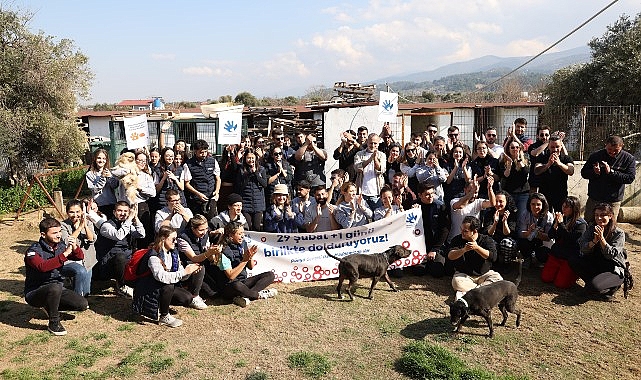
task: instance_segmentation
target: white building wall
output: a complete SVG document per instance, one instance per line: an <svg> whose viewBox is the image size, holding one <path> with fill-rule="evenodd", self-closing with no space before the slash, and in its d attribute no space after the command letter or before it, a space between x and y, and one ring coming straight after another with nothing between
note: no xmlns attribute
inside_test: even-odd
<svg viewBox="0 0 641 380"><path fill-rule="evenodd" d="M378 121L378 105L355 107L333 108L328 109L324 114L324 125L325 147L329 157L325 165L325 172L329 181L331 171L338 168L338 162L332 158L334 150L341 144L341 133L349 129L356 131L361 126L367 126L369 133L380 133L383 123ZM403 141L408 141L411 134L411 118L406 116L405 123L405 136L401 136L401 119L399 116L396 123L391 123L391 127L394 132L394 138L399 142Z"/></svg>
<svg viewBox="0 0 641 380"><path fill-rule="evenodd" d="M110 139L109 122L112 117L100 117L88 116L89 136L103 136Z"/></svg>

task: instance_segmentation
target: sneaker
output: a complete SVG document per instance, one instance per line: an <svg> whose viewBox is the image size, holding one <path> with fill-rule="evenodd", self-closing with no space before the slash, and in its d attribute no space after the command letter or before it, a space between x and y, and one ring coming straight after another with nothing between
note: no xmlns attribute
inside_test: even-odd
<svg viewBox="0 0 641 380"><path fill-rule="evenodd" d="M61 322L51 322L50 320L48 327L48 331L52 334L56 336L63 336L67 334L67 332L65 328L59 323Z"/></svg>
<svg viewBox="0 0 641 380"><path fill-rule="evenodd" d="M183 321L174 317L170 314L166 314L166 315L160 317L158 322L160 326L161 325L162 325L174 328L181 326L183 323Z"/></svg>
<svg viewBox="0 0 641 380"><path fill-rule="evenodd" d="M200 310L203 310L208 308L208 304L207 306L206 304L200 296L197 296L193 298L189 306L192 308Z"/></svg>
<svg viewBox="0 0 641 380"><path fill-rule="evenodd" d="M130 287L126 285L123 285L123 286L117 289L116 292L119 295L126 297L133 298L133 289Z"/></svg>
<svg viewBox="0 0 641 380"><path fill-rule="evenodd" d="M276 296L278 293L277 289L273 288L269 288L271 289L266 289L259 291L259 298L262 299L272 298Z"/></svg>
<svg viewBox="0 0 641 380"><path fill-rule="evenodd" d="M247 298L238 296L233 299L233 303L241 307L246 307L251 301Z"/></svg>

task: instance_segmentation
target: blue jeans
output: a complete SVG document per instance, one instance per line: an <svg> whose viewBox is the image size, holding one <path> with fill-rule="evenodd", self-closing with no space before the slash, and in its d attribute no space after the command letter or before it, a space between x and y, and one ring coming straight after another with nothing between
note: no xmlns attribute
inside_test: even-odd
<svg viewBox="0 0 641 380"><path fill-rule="evenodd" d="M521 220L523 215L528 212L528 201L527 203L530 193L526 192L524 193L511 194L512 197L518 210L518 215L517 213L518 219L516 220L520 221Z"/></svg>
<svg viewBox="0 0 641 380"><path fill-rule="evenodd" d="M91 283L92 275L92 269L86 269L82 264L75 262L68 262L61 267L61 272L64 277L69 277L74 279L73 283L75 292L82 296L86 296L90 294Z"/></svg>
<svg viewBox="0 0 641 380"><path fill-rule="evenodd" d="M380 200L380 196L376 195L372 196L364 195L362 197L366 202L369 208L373 211L382 206L382 202Z"/></svg>

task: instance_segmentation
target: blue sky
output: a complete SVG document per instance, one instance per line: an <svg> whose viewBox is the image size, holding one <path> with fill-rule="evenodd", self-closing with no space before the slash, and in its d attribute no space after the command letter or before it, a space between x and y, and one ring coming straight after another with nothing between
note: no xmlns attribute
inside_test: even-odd
<svg viewBox="0 0 641 380"><path fill-rule="evenodd" d="M90 66L95 76L90 99L81 102L86 104L161 96L168 101L216 99L220 96L248 91L257 96L300 96L316 85L332 86L335 81L363 83L392 75L430 70L449 63L467 60L491 54L504 57L535 55L611 2L607 0L530 0L510 1L506 0L326 1L216 1L112 0L108 1L76 0L0 0L3 9L20 9L34 14L29 28L60 38L69 38L90 60ZM616 4L557 47L554 52L586 45L592 37L599 36L624 13L633 17L641 11L638 0L619 0Z"/></svg>

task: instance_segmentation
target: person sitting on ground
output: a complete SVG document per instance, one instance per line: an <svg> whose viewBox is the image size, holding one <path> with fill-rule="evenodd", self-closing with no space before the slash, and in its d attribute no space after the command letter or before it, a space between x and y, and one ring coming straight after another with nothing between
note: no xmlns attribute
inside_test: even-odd
<svg viewBox="0 0 641 380"><path fill-rule="evenodd" d="M495 196L495 206L488 209L483 218L481 233L492 237L497 247L497 259L493 264L494 270L504 275L508 274L511 270L515 259L518 259L518 244L517 240L518 234L517 228L518 222L518 213L513 198L505 191L499 191Z"/></svg>
<svg viewBox="0 0 641 380"><path fill-rule="evenodd" d="M303 216L294 212L291 206L289 196L289 191L286 185L282 184L279 184L275 186L271 199L271 204L265 213L264 222L264 228L265 232L289 233L297 232L299 227L303 226Z"/></svg>
<svg viewBox="0 0 641 380"><path fill-rule="evenodd" d="M343 202L337 206L337 209L335 215L336 222L343 228L348 228L360 226L367 224L371 219L373 215L372 211L369 207L362 194L358 195L356 194L357 190L356 185L350 181L342 185L341 191L343 195Z"/></svg>
<svg viewBox="0 0 641 380"><path fill-rule="evenodd" d="M67 203L66 208L67 218L61 223L62 241L68 243L68 239L72 236L76 239L76 243L83 251L83 259L86 255L88 250L92 250L95 257L95 249L92 248L96 238L93 223L88 220L86 214L83 209L84 205L82 201L76 199L72 199ZM67 260L61 270L62 276L73 278L74 291L82 296L87 296L90 294L92 274L92 270L91 266L86 266L83 260Z"/></svg>
<svg viewBox="0 0 641 380"><path fill-rule="evenodd" d="M381 191L380 197L382 204L382 206L375 210L373 214L373 220L375 221L403 212L403 209L401 205L393 203L394 199L392 189L385 185Z"/></svg>
<svg viewBox="0 0 641 380"><path fill-rule="evenodd" d="M119 294L131 297L133 294L133 290L123 282L125 267L132 254L132 247L131 240L144 237L146 233L144 227L138 218L137 204L130 208L128 204L122 200L116 203L113 217L101 225L100 232L95 244L97 258L98 262L95 268L95 277L103 279L112 279L116 280L117 286L116 290Z"/></svg>
<svg viewBox="0 0 641 380"><path fill-rule="evenodd" d="M224 231L224 227L231 222L242 224L248 230L248 224L245 217L242 212L243 208L243 198L239 195L235 193L231 193L227 198L227 209L211 219L209 222L212 233L216 235L218 238L222 238ZM216 244L217 238L216 241L211 241Z"/></svg>
<svg viewBox="0 0 641 380"><path fill-rule="evenodd" d="M170 226L175 229L179 230L185 227L193 215L190 209L182 205L179 191L173 189L169 189L165 191L166 206L156 212L154 225L156 233L163 226Z"/></svg>
<svg viewBox="0 0 641 380"><path fill-rule="evenodd" d="M433 186L423 184L419 184L419 197L412 207L421 209L424 231L424 236L427 253L425 261L425 273L429 274L434 277L442 277L445 273L445 267L446 261L444 249L450 226L450 220L449 213L443 202L437 199L436 192Z"/></svg>
<svg viewBox="0 0 641 380"><path fill-rule="evenodd" d="M217 288L216 279L216 273L218 270L215 263L213 263L216 254L220 254L223 247L215 242L211 242L209 233L208 222L205 216L198 214L192 218L184 229L178 232L178 236L176 245L179 252L181 262L184 267L192 263L197 263L201 265L201 272L203 272L203 281L201 286L199 296L210 299L215 297Z"/></svg>
<svg viewBox="0 0 641 380"><path fill-rule="evenodd" d="M275 288L265 289L274 281L275 277L273 271L265 272L248 277L247 273L247 269L254 269L255 262L253 258L258 249L255 245L248 247L245 237L243 225L235 223L230 223L225 228L222 254L218 260L219 276L220 280L217 282L219 286L219 292L224 299L230 300L241 307L245 307L252 301L259 299L265 299L273 297L277 295L277 291Z"/></svg>
<svg viewBox="0 0 641 380"><path fill-rule="evenodd" d="M588 228L578 241L581 251L581 255L570 259L570 268L586 283L585 288L587 292L599 294L606 300L610 300L621 286L624 281L627 256L624 248L625 240L625 232L617 226L612 206L606 202L595 205L594 212L594 222L589 224Z"/></svg>
<svg viewBox="0 0 641 380"><path fill-rule="evenodd" d="M548 234L553 223L554 217L549 211L549 206L546 197L540 193L533 193L529 195L528 206L528 211L520 218L518 223L519 235L518 243L524 262L524 267L528 269L534 257L541 267L547 259L550 249L544 242L550 242Z"/></svg>
<svg viewBox="0 0 641 380"><path fill-rule="evenodd" d="M61 223L54 218L45 218L39 223L40 237L39 241L28 248L24 256L25 268L25 301L33 307L44 308L49 317L48 330L51 334L58 336L66 335L66 330L60 323L60 310L84 311L88 308L88 301L79 294L63 287L63 278L60 270L68 259L75 260L82 260L84 256L81 248L77 246L76 240L73 236L69 238L69 246L61 240Z"/></svg>
<svg viewBox="0 0 641 380"><path fill-rule="evenodd" d="M457 299L463 296L466 292L479 286L487 285L491 283L499 281L503 279L499 273L491 269L493 261L496 261L497 255L496 246L494 241L491 237L478 233L481 226L479 219L473 216L466 216L463 221L460 227L461 233L453 238L451 244L451 248L448 254L448 259L452 260L455 271L452 281L452 286L457 292Z"/></svg>
<svg viewBox="0 0 641 380"><path fill-rule="evenodd" d="M197 286L203 282L202 272L198 277L201 265L192 263L183 268L181 264L176 246L177 234L175 230L168 226L162 226L156 235L155 240L148 254L148 260L141 260L140 265L146 264L151 272L151 276L145 276L137 279L134 288L132 307L133 311L150 319L158 322L158 324L174 328L182 325L182 320L176 318L169 313L170 305L189 307L197 309L204 309L208 307L197 294L193 294L179 284L192 276L198 276Z"/></svg>
<svg viewBox="0 0 641 380"><path fill-rule="evenodd" d="M568 288L575 284L578 278L569 265L569 259L578 257L580 254L580 247L578 241L587 229L587 224L580 216L580 206L578 198L573 196L568 196L562 205L561 212L555 212L554 221L553 225L549 232L549 237L555 239L549 255L541 274L542 281L548 283L554 283L555 286L563 289Z"/></svg>

